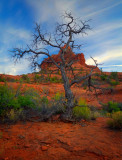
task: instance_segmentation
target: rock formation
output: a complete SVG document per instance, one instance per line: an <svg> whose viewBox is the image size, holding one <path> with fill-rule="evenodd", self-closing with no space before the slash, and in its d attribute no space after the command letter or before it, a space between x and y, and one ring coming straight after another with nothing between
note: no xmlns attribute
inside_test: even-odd
<svg viewBox="0 0 122 160"><path fill-rule="evenodd" d="M74 62L72 66L74 68L79 69L81 68L85 71L90 71L91 68L95 66L93 66L87 65L85 62L85 58L83 53L76 54L72 51L70 47L69 46L65 54L64 55L66 62L67 63L68 63L73 60L74 60ZM45 58L42 62L40 66L42 70L48 69L55 70L56 68L56 67L53 63L50 58ZM52 55L52 57L57 63L61 62L61 58L60 57L61 49L57 55ZM99 68L97 68L96 67L95 72L100 72Z"/></svg>
<svg viewBox="0 0 122 160"><path fill-rule="evenodd" d="M84 67L86 65L85 62L84 54L82 53L76 54L73 52L72 51L70 47L67 49L67 51L64 56L67 63L73 60L75 60L74 64L78 63L79 64L83 65ZM46 58L42 61L41 65L41 69L45 69L49 67L55 66L52 62L50 58ZM57 63L61 61L60 54L61 51L58 51L60 52L56 55L52 55L52 57Z"/></svg>

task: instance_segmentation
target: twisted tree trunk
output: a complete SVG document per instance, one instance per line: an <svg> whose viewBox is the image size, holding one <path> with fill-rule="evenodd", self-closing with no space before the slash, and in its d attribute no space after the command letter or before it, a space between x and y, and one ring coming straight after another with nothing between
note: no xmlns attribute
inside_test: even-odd
<svg viewBox="0 0 122 160"><path fill-rule="evenodd" d="M74 98L73 94L71 90L71 86L70 85L69 80L66 74L65 69L62 65L61 67L61 72L64 85L65 95L65 97L67 101L67 107L66 105L67 109L66 107L65 119L67 116L67 118L71 118L72 114L72 110L74 106Z"/></svg>

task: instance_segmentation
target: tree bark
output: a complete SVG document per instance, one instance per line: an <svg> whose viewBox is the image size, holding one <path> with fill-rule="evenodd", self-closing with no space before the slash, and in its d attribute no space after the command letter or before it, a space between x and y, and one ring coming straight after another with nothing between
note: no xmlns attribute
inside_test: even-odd
<svg viewBox="0 0 122 160"><path fill-rule="evenodd" d="M65 67L61 66L60 70L61 69L62 78L64 83L65 97L67 101L67 106L65 115L67 118L71 118L72 112L72 110L74 106L74 96L71 90L71 89L68 77L67 76L65 71Z"/></svg>

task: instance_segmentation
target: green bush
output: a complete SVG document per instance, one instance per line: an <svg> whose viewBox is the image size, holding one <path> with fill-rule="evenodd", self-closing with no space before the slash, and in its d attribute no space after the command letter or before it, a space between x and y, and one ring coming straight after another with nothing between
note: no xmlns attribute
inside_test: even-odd
<svg viewBox="0 0 122 160"><path fill-rule="evenodd" d="M62 83L62 79L57 78L59 77L53 76L55 77L50 77L49 80L50 82L55 83Z"/></svg>
<svg viewBox="0 0 122 160"><path fill-rule="evenodd" d="M2 76L4 75L0 75L0 82L5 82L6 81L5 77Z"/></svg>
<svg viewBox="0 0 122 160"><path fill-rule="evenodd" d="M17 80L13 78L9 77L7 77L6 80L8 82L16 82Z"/></svg>
<svg viewBox="0 0 122 160"><path fill-rule="evenodd" d="M100 113L97 111L92 111L91 114L91 118L92 120L96 120L96 118L100 117Z"/></svg>
<svg viewBox="0 0 122 160"><path fill-rule="evenodd" d="M41 116L42 114L45 118L46 115L52 115L57 114L64 113L66 108L65 108L64 104L64 100L63 97L58 94L57 94L49 101L46 96L44 98L44 95L41 99L41 103L40 110Z"/></svg>
<svg viewBox="0 0 122 160"><path fill-rule="evenodd" d="M16 122L20 117L21 115L22 117L22 113L23 109L20 109L16 110L12 109L10 110L6 113L6 115L7 119L12 122Z"/></svg>
<svg viewBox="0 0 122 160"><path fill-rule="evenodd" d="M119 81L112 81L111 79L110 84L110 85L115 86L119 84Z"/></svg>
<svg viewBox="0 0 122 160"><path fill-rule="evenodd" d="M65 101L65 98L63 94L58 92L57 92L53 98L52 98L51 102L50 102L52 107L55 108L56 113L55 111L56 114L64 113L66 109L66 106L64 105Z"/></svg>
<svg viewBox="0 0 122 160"><path fill-rule="evenodd" d="M119 112L115 112L111 114L111 119L108 120L107 123L110 128L117 129L122 129L122 111L117 111Z"/></svg>
<svg viewBox="0 0 122 160"><path fill-rule="evenodd" d="M77 105L82 107L87 106L86 100L82 98L81 97L78 101L78 104Z"/></svg>
<svg viewBox="0 0 122 160"><path fill-rule="evenodd" d="M58 101L64 97L65 96L61 93L57 92L53 98L51 99L55 99L53 100Z"/></svg>
<svg viewBox="0 0 122 160"><path fill-rule="evenodd" d="M33 101L31 96L25 95L27 96L20 96L18 97L18 101L22 108L32 108L36 107L34 102Z"/></svg>
<svg viewBox="0 0 122 160"><path fill-rule="evenodd" d="M36 90L32 88L30 88L26 90L25 89L24 93L23 93L18 96L18 100L21 106L21 107L30 108L38 108L41 104L41 102L40 93Z"/></svg>
<svg viewBox="0 0 122 160"><path fill-rule="evenodd" d="M95 73L95 76L100 76L100 73Z"/></svg>
<svg viewBox="0 0 122 160"><path fill-rule="evenodd" d="M117 103L117 105L120 110L121 112L122 110L122 103Z"/></svg>
<svg viewBox="0 0 122 160"><path fill-rule="evenodd" d="M110 77L112 79L114 79L118 81L118 73L116 72L111 72Z"/></svg>
<svg viewBox="0 0 122 160"><path fill-rule="evenodd" d="M41 97L41 103L44 104L48 105L49 103L49 101L47 97L46 96L42 96L44 97Z"/></svg>
<svg viewBox="0 0 122 160"><path fill-rule="evenodd" d="M22 76L22 80L23 80L28 83L30 83L30 80L28 76L24 74Z"/></svg>
<svg viewBox="0 0 122 160"><path fill-rule="evenodd" d="M20 105L17 98L16 99L15 94L12 88L11 88L6 85L2 86L0 86L0 115L1 115L7 110L12 109L12 108L16 110L16 109L20 108Z"/></svg>
<svg viewBox="0 0 122 160"><path fill-rule="evenodd" d="M103 106L103 110L109 112L109 113L114 112L120 111L121 105L118 104L120 103L109 101L108 103Z"/></svg>
<svg viewBox="0 0 122 160"><path fill-rule="evenodd" d="M105 81L107 79L107 75L103 74L100 76L100 77L102 81Z"/></svg>
<svg viewBox="0 0 122 160"><path fill-rule="evenodd" d="M36 74L34 76L34 81L35 83L39 83L43 81L44 80L44 76L43 75L39 76L40 75Z"/></svg>
<svg viewBox="0 0 122 160"><path fill-rule="evenodd" d="M16 92L13 88L12 88L6 85L1 85L0 88L0 117L9 119L11 121L13 119L17 119L17 114L18 116L20 115L20 111L21 109L25 110L35 108L39 108L41 104L41 99L39 93L33 89L31 89L31 88L25 91L23 92L25 93L21 93L20 87L19 85L19 90L18 88Z"/></svg>
<svg viewBox="0 0 122 160"><path fill-rule="evenodd" d="M90 120L91 118L91 112L89 108L87 107L81 107L77 106L73 108L73 116L77 119L81 119Z"/></svg>

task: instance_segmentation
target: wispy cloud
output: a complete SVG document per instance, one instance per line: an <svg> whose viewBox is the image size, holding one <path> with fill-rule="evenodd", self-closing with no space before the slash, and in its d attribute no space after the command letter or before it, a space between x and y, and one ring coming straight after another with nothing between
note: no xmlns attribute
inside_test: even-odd
<svg viewBox="0 0 122 160"><path fill-rule="evenodd" d="M103 23L103 24L99 26L99 25L91 30L87 31L87 35L84 36L84 38L88 39L92 38L92 40L96 40L96 36L97 38L97 42L99 39L99 41L111 33L110 32L113 34L116 30L121 29L122 29L122 20L116 20L116 21L105 23ZM75 38L81 39L83 37L82 34L80 34ZM120 33L121 35L121 32Z"/></svg>
<svg viewBox="0 0 122 160"><path fill-rule="evenodd" d="M101 64L99 63L103 63L107 64L109 60L110 61L113 60L122 59L122 46L120 46L120 48L112 50L109 50L102 54L100 53L98 53L98 56L96 56L92 57L96 60L97 60L98 63ZM92 65L94 64L93 60L90 58L86 60L86 63Z"/></svg>
<svg viewBox="0 0 122 160"><path fill-rule="evenodd" d="M8 27L1 30L4 32L0 32L2 39L0 41L2 43L5 45L9 46L15 44L17 44L18 41L20 41L24 43L29 41L31 37L30 36L30 32L24 29L19 29L9 26Z"/></svg>
<svg viewBox="0 0 122 160"><path fill-rule="evenodd" d="M122 67L122 65L108 65L104 66L104 65L101 67L112 67L110 66L117 67L115 66L119 67Z"/></svg>
<svg viewBox="0 0 122 160"><path fill-rule="evenodd" d="M86 15L86 16L83 17L85 18L94 17L96 15L100 14L113 8L121 4L122 4L121 0L120 2L117 2L109 6L108 6L96 11Z"/></svg>
<svg viewBox="0 0 122 160"><path fill-rule="evenodd" d="M29 67L29 62L28 61L24 59L19 63L16 64L16 65L10 60L12 59L6 58L4 60L4 64L0 65L0 73L8 74L15 75L24 73L28 73L29 72L28 65ZM0 59L0 64L3 63L2 59ZM26 67L26 71L25 69Z"/></svg>
<svg viewBox="0 0 122 160"><path fill-rule="evenodd" d="M49 23L54 22L56 19L56 21L60 19L59 18L64 12L65 11L72 11L73 13L74 9L74 8L76 1L70 0L72 1L66 0L52 0L54 1L46 0L26 0L27 4L29 4L32 8L35 14L35 22L36 20L39 24L41 21L41 23L49 21L47 22Z"/></svg>
<svg viewBox="0 0 122 160"><path fill-rule="evenodd" d="M0 73L13 74L13 75L17 74L22 73L25 69L26 68L28 68L28 64L29 64L27 60L22 60L22 63L18 63L17 65L14 65L14 62L11 57L11 53L8 51L10 50L14 47L17 47L22 46L29 42L31 38L30 33L30 32L24 29L20 28L16 28L13 26L9 25L5 27L1 24L0 27L2 29L2 33L0 30L1 37L0 42L0 49L1 47L0 54ZM27 69L26 73L29 70Z"/></svg>

